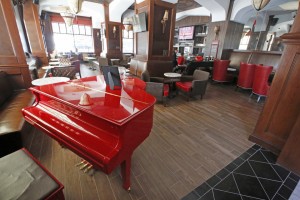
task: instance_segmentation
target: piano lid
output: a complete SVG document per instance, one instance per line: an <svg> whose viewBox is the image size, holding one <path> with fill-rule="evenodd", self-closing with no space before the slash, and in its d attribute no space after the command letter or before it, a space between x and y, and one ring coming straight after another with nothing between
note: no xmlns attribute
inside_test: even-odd
<svg viewBox="0 0 300 200"><path fill-rule="evenodd" d="M45 100L45 98L41 98L44 104L48 104L53 106L53 100L76 108L83 111L117 124L123 124L139 113L151 106L156 102L155 98L147 93L142 88L144 87L141 80L134 78L125 78L122 82L122 89L118 90L110 90L110 88L106 86L103 76L93 76L71 81L46 85L30 88L30 90L38 93L42 96L46 96L51 99ZM83 94L87 94L90 96L91 104L86 106L79 105L80 99Z"/></svg>

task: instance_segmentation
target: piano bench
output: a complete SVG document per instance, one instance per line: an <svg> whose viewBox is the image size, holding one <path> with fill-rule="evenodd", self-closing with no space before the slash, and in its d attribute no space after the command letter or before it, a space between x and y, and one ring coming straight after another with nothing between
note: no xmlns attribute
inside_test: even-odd
<svg viewBox="0 0 300 200"><path fill-rule="evenodd" d="M31 199L64 200L63 190L64 186L52 175L25 149L23 148L8 155L4 157L0 158L0 195L1 199Z"/></svg>

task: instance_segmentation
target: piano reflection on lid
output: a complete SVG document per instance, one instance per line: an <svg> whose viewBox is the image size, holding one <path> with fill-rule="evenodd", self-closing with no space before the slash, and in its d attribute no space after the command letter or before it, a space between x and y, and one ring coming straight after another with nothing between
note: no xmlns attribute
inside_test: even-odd
<svg viewBox="0 0 300 200"><path fill-rule="evenodd" d="M130 190L130 171L131 159L133 152L149 135L151 131L153 123L153 111L155 98L141 89L142 82L134 78L122 80L122 86L121 90L111 90L105 84L103 76L89 77L83 78L78 81L71 81L29 88L37 98L35 104L22 110L25 119L32 124L84 159L96 169L99 169L108 174L112 172L120 164L123 181L123 186L126 190ZM79 104L81 96L85 93L90 96L91 105L86 106Z"/></svg>

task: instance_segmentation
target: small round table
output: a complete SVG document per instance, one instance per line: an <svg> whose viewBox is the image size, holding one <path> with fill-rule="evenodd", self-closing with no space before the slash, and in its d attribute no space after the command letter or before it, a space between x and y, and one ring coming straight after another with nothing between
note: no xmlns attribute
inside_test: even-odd
<svg viewBox="0 0 300 200"><path fill-rule="evenodd" d="M32 84L32 85L36 86L40 86L44 85L57 83L61 82L65 82L70 80L70 78L66 77L48 77L44 78L36 79L31 82Z"/></svg>
<svg viewBox="0 0 300 200"><path fill-rule="evenodd" d="M173 92L176 88L177 87L173 84L176 82L180 81L180 78L182 75L178 73L170 72L166 72L168 73L164 73L164 76L167 78L165 82L164 80L165 83L169 83L171 93L170 91L169 96L169 98L171 98L175 97L175 93L174 95Z"/></svg>

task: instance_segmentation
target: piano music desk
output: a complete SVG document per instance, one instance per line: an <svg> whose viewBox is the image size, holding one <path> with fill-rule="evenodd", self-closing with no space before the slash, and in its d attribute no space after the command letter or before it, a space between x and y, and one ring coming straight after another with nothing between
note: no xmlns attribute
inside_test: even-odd
<svg viewBox="0 0 300 200"><path fill-rule="evenodd" d="M126 190L130 190L130 173L131 157L134 151L149 135L151 131L153 123L153 110L155 101L154 97L147 93L134 83L135 78L127 79L122 80L122 90L110 90L105 84L103 76L97 76L93 77L89 77L78 80L46 85L30 88L35 95L37 100L35 104L22 110L25 119L36 127L42 130L63 145L93 165L94 168L99 169L109 174L120 164L123 181L123 186ZM79 105L80 97L85 93L91 97L91 105L87 106L83 106Z"/></svg>

